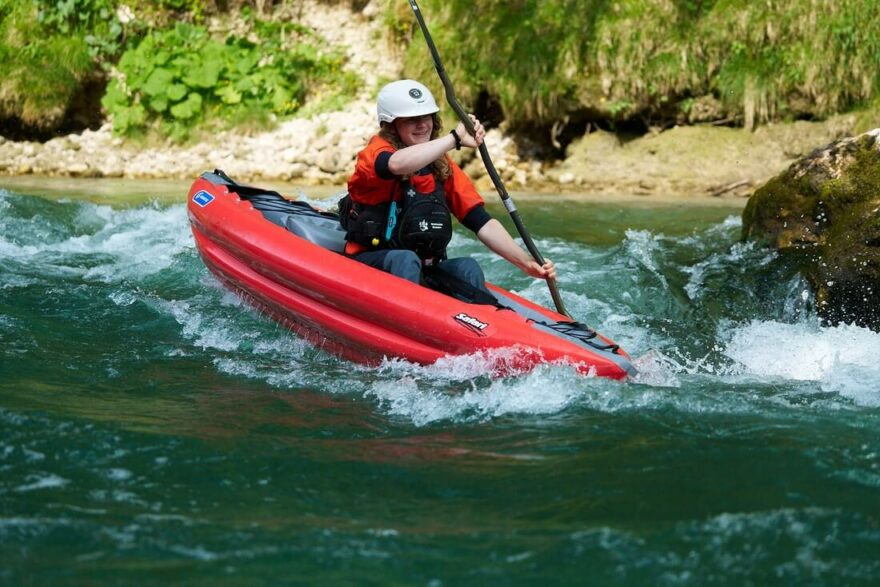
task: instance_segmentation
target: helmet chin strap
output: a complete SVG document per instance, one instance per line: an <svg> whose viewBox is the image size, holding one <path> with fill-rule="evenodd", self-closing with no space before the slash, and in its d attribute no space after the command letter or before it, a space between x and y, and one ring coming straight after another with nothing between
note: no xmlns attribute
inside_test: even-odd
<svg viewBox="0 0 880 587"><path fill-rule="evenodd" d="M467 113L457 100L452 84L447 75L416 0L408 0L415 15L432 57L435 69L444 87L447 101L466 128L469 134L475 135L474 125ZM491 160L486 144L483 142L478 148L485 167L501 199L529 252L537 263L542 266L546 262L532 240L521 219L516 208ZM566 309L557 288L555 279L546 279L556 309L559 313L571 319L571 316Z"/></svg>

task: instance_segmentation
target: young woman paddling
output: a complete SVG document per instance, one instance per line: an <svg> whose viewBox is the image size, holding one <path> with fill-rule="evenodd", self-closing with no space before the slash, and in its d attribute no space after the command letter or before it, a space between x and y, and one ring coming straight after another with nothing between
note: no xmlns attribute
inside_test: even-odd
<svg viewBox="0 0 880 587"><path fill-rule="evenodd" d="M350 206L340 207L341 219L348 232L346 252L358 260L419 284L423 265L431 265L485 292L483 272L475 260L468 257L447 259L445 251L452 234L450 213L469 229L490 249L532 277L556 279L555 265L548 259L542 267L525 251L517 245L502 224L488 214L483 201L470 179L447 154L451 149L476 148L483 142L485 132L481 123L474 117L475 137L468 134L462 122L449 134L443 134L438 107L429 89L417 81L401 80L386 85L379 93L377 103L380 131L358 155L355 171L348 183Z"/></svg>

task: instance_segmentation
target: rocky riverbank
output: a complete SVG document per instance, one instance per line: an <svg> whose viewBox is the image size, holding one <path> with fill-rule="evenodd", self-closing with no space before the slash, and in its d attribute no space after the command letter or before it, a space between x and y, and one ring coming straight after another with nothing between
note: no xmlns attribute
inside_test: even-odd
<svg viewBox="0 0 880 587"><path fill-rule="evenodd" d="M208 141L187 148L171 144L156 147L145 147L114 136L109 123L96 130L56 138L44 143L3 141L0 145L0 173L11 175L32 174L50 176L148 178L190 178L207 169L218 167L241 179L267 179L317 184L342 182L350 171L354 155L370 136L373 117L368 104L360 102L341 112L320 114L310 119L295 119L281 123L275 130L247 137L235 132L220 132Z"/></svg>
<svg viewBox="0 0 880 587"><path fill-rule="evenodd" d="M855 132L856 116L838 116L824 122L801 122L763 127L754 132L708 126L678 127L625 142L620 136L598 130L570 144L564 160L549 162L520 158L516 142L497 128L489 132L487 142L493 161L510 189L537 191L675 196L684 197L715 196L748 196L754 189L815 148ZM207 169L220 168L243 181L269 180L314 185L325 184L344 185L353 168L355 154L376 130L374 103L362 97L344 110L281 122L275 130L246 137L234 132L217 133L211 140L189 147L169 145L147 147L114 136L109 122L97 130L59 137L43 143L0 140L0 175L189 179ZM481 189L492 190L480 160L470 150L455 155Z"/></svg>

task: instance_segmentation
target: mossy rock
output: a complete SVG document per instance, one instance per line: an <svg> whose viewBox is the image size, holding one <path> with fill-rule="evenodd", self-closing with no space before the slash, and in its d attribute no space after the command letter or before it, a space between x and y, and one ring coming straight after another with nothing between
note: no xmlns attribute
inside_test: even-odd
<svg viewBox="0 0 880 587"><path fill-rule="evenodd" d="M856 137L844 139L817 150L800 160L756 191L743 212L743 238L764 241L784 253L796 255L801 259L804 274L815 290L819 315L828 323L854 323L880 331L880 128Z"/></svg>

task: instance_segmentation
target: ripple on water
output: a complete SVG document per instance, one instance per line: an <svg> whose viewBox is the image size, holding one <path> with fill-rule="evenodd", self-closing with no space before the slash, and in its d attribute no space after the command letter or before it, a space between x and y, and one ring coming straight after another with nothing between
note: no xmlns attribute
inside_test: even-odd
<svg viewBox="0 0 880 587"><path fill-rule="evenodd" d="M34 473L26 476L24 484L17 486L14 490L17 492L28 492L46 489L53 489L63 487L69 483L69 480L52 473Z"/></svg>
<svg viewBox="0 0 880 587"><path fill-rule="evenodd" d="M75 295L100 297L115 314L148 316L144 324L116 324L131 345L117 351L133 358L113 363L113 377L132 380L122 392L104 375L105 347L94 358L94 381L113 408L99 410L103 424L91 423L88 410L68 418L61 385L52 389L60 403L14 395L27 412L0 409L0 495L13 505L0 520L0 541L42 557L24 572L68 573L72 564L108 559L91 567L104 579L140 556L167 568L192 562L242 566L317 559L326 569L356 568L368 561L442 560L421 575L433 579L458 554L465 565L515 583L521 569L541 581L550 569L569 568L575 580L600 568L597 584L801 584L874 582L880 574L876 506L853 503L853 495L874 495L880 483L872 415L878 404L878 334L851 327L823 328L808 320L774 321L781 313L743 305L751 322L727 320L732 298L720 283L728 268L745 274L754 262L774 264L774 257L734 243L738 221L728 220L685 238L664 237L648 229L630 231L621 245L603 248L547 240L540 243L565 272L563 294L572 312L636 353L639 376L626 384L581 376L566 365L545 365L523 376L494 379L485 374L499 357L476 354L422 366L390 359L377 368L362 368L314 349L220 287L196 258L183 205L116 210L84 203L28 203L29 213L0 192L0 291L48 284L59 309ZM473 438L482 451L513 452L500 430L513 428L517 451L541 456L506 466L457 470L458 461L401 460L384 446L432 433L434 424L456 446ZM764 494L763 479L745 479L760 511L728 509L726 459L742 457L790 467L794 495ZM285 400L266 409L298 415L321 409L334 417L320 418L302 435L303 418L266 418L256 409L237 436L218 435L212 428L233 427L249 404L233 395L213 413L206 410L230 386ZM545 305L551 303L545 284L516 274L471 237L455 236L453 250L478 256L490 278ZM676 496L644 481L659 471L700 471L716 456L716 487ZM587 484L556 488L543 475L512 497L495 490L492 474L529 479L522 463L543 463ZM622 461L585 474L584 421L601 423L594 435L621 447ZM12 339L25 359L46 343L25 319L0 316L2 344ZM144 434L119 430L154 418L155 396L196 412L181 427L157 425ZM179 375L184 384L169 391L156 371L176 366L178 356L207 368ZM304 388L322 399L320 406L286 401ZM605 508L624 493L634 508L611 516ZM168 364L144 367L157 338ZM356 456L378 438L381 464ZM485 547L490 526L510 549ZM412 525L386 523L399 506ZM428 495L432 502L389 499L389 495ZM746 279L740 300L761 295ZM619 483L621 471L637 480L637 491ZM660 513L640 526L640 506ZM440 502L452 516L441 519L430 507ZM797 402L809 394L822 395L823 402ZM790 507L806 503L830 503L828 508ZM20 578L0 568L0 582ZM43 563L67 546L48 571ZM403 480L392 493L388 479ZM504 524L490 513L503 510ZM457 515L474 526L462 529Z"/></svg>
<svg viewBox="0 0 880 587"><path fill-rule="evenodd" d="M608 569L606 579L665 585L682 585L760 583L806 584L847 579L861 581L875 577L880 567L880 563L865 547L863 540L880 547L880 531L871 532L868 537L850 530L866 527L866 520L834 510L818 508L805 508L743 513L725 513L705 519L678 523L669 528L660 528L639 532L604 527L578 531L569 535L569 551L573 560L590 560L597 569Z"/></svg>

